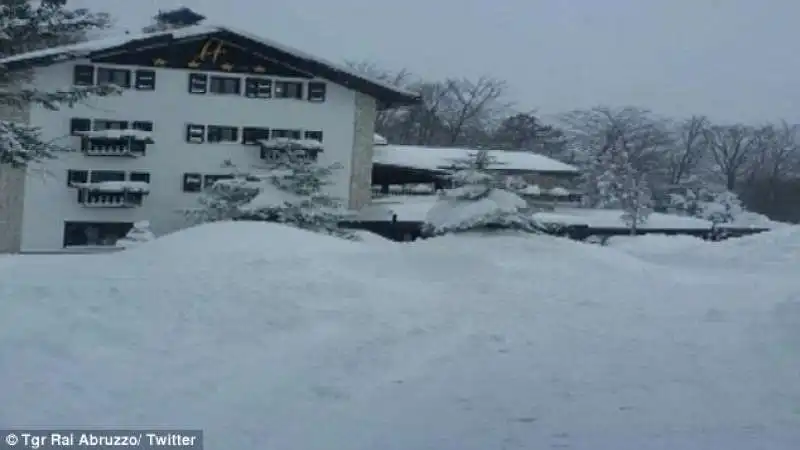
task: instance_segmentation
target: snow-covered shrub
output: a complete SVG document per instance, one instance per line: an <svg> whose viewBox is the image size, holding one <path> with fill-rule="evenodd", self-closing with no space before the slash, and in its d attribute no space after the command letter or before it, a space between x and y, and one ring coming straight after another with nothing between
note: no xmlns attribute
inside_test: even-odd
<svg viewBox="0 0 800 450"><path fill-rule="evenodd" d="M125 237L119 239L116 243L116 247L125 248L130 248L155 239L155 235L151 232L149 221L136 221Z"/></svg>
<svg viewBox="0 0 800 450"><path fill-rule="evenodd" d="M670 208L679 214L708 220L715 224L732 223L747 213L740 200L736 194L726 190L718 190L702 187L687 189L680 193L674 193L670 195Z"/></svg>
<svg viewBox="0 0 800 450"><path fill-rule="evenodd" d="M249 171L241 171L228 162L223 165L236 171L232 178L219 180L206 190L199 200L201 207L189 214L198 222L210 222L224 220L245 220L281 223L308 230L350 239L356 236L348 230L340 228L340 224L348 215L341 200L325 192L332 174L341 168L338 164L322 165L298 152L285 152L282 157ZM292 145L303 145L298 141Z"/></svg>
<svg viewBox="0 0 800 450"><path fill-rule="evenodd" d="M510 183L503 177L487 170L494 161L486 151L478 151L468 159L460 162L459 167L451 176L454 188L448 189L441 193L437 201L427 214L423 230L424 234L435 235L481 229L514 229L532 232L542 230L533 218L526 201L513 190L519 186L517 181Z"/></svg>

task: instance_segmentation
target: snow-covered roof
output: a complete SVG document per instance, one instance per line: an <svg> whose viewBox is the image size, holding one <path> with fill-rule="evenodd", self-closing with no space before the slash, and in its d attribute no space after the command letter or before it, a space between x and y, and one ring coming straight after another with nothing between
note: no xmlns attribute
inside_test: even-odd
<svg viewBox="0 0 800 450"><path fill-rule="evenodd" d="M252 42L272 49L309 66L309 73L372 96L388 104L416 104L420 98L419 94L398 87L382 81L371 78L351 68L309 54L303 51L245 31L226 26L203 24L162 31L106 37L85 42L18 54L0 59L0 64L11 70L18 66L23 67L30 65L48 65L73 59L88 58L100 53L137 44L166 45L176 40L201 37L221 33L231 34Z"/></svg>
<svg viewBox="0 0 800 450"><path fill-rule="evenodd" d="M131 137L135 140L148 141L152 141L152 133L145 131L133 129L120 130L114 129L106 129L108 130L84 131L77 132L75 133L90 138L99 138L118 139L127 137Z"/></svg>
<svg viewBox="0 0 800 450"><path fill-rule="evenodd" d="M83 183L74 183L72 186L83 189L87 189L93 191L98 192L115 193L124 192L149 193L149 183L144 182L126 181L105 181L107 182Z"/></svg>
<svg viewBox="0 0 800 450"><path fill-rule="evenodd" d="M477 149L428 147L400 145L374 146L374 153L373 162L379 164L430 170L445 170L451 168L454 162L469 157ZM545 156L529 152L517 151L489 150L489 155L497 161L495 168L509 170L520 170L536 172L547 172L578 173L577 168Z"/></svg>

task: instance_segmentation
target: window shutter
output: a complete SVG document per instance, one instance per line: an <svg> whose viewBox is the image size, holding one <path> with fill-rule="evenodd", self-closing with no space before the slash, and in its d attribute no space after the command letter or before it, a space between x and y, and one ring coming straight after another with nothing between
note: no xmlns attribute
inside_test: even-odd
<svg viewBox="0 0 800 450"><path fill-rule="evenodd" d="M269 128L245 127L242 131L242 144L252 145L257 144L257 140L265 140L269 139L270 133Z"/></svg>
<svg viewBox="0 0 800 450"><path fill-rule="evenodd" d="M199 74L193 73L189 75L189 93L198 94L203 94L207 93L208 76L204 74Z"/></svg>
<svg viewBox="0 0 800 450"><path fill-rule="evenodd" d="M183 178L183 192L200 192L202 189L202 175L199 173L184 173Z"/></svg>
<svg viewBox="0 0 800 450"><path fill-rule="evenodd" d="M204 138L205 130L205 126L201 125L189 124L186 131L186 141L192 143L201 143L205 142L205 136Z"/></svg>
<svg viewBox="0 0 800 450"><path fill-rule="evenodd" d="M155 90L155 70L136 70L135 75L136 76L135 83L135 88L138 90L148 90L150 91Z"/></svg>
<svg viewBox="0 0 800 450"><path fill-rule="evenodd" d="M326 98L326 84L323 82L308 82L308 101L315 102L324 102Z"/></svg>

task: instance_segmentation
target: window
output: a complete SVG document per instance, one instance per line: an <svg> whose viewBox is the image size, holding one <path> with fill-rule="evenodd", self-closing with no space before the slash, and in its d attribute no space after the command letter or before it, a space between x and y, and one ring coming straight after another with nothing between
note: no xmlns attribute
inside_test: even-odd
<svg viewBox="0 0 800 450"><path fill-rule="evenodd" d="M112 84L125 88L129 88L131 85L131 74L130 70L120 69L102 68L103 67L97 69L97 85Z"/></svg>
<svg viewBox="0 0 800 450"><path fill-rule="evenodd" d="M129 176L129 181L134 182L140 182L149 183L150 181L150 174L147 172L131 172Z"/></svg>
<svg viewBox="0 0 800 450"><path fill-rule="evenodd" d="M149 132L153 132L153 122L149 121L134 121L132 124L132 129L137 130Z"/></svg>
<svg viewBox="0 0 800 450"><path fill-rule="evenodd" d="M208 76L204 74L191 73L193 74L189 74L189 93L198 94L204 94L207 92Z"/></svg>
<svg viewBox="0 0 800 450"><path fill-rule="evenodd" d="M326 84L323 82L308 82L308 100L312 102L324 102L326 97Z"/></svg>
<svg viewBox="0 0 800 450"><path fill-rule="evenodd" d="M74 68L74 77L73 84L80 86L89 86L94 85L94 67L90 65L76 65Z"/></svg>
<svg viewBox="0 0 800 450"><path fill-rule="evenodd" d="M90 176L90 182L93 183L124 181L125 181L126 175L124 171L116 171L99 170L95 171L91 171Z"/></svg>
<svg viewBox="0 0 800 450"><path fill-rule="evenodd" d="M202 189L202 175L199 173L184 173L183 178L183 192L200 192Z"/></svg>
<svg viewBox="0 0 800 450"><path fill-rule="evenodd" d="M245 96L251 98L271 98L272 82L270 79L256 78L246 78L245 83Z"/></svg>
<svg viewBox="0 0 800 450"><path fill-rule="evenodd" d="M257 140L265 140L269 139L270 132L269 128L245 127L242 131L242 143L250 145L257 144Z"/></svg>
<svg viewBox="0 0 800 450"><path fill-rule="evenodd" d="M79 222L65 221L63 231L64 237L63 244L64 248L76 246L112 246L129 232L133 224L129 222Z"/></svg>
<svg viewBox="0 0 800 450"><path fill-rule="evenodd" d="M209 188L213 186L217 181L227 179L233 179L235 176L228 174L222 175L204 175L204 188Z"/></svg>
<svg viewBox="0 0 800 450"><path fill-rule="evenodd" d="M91 119L79 118L72 118L70 122L70 132L72 136L80 135L80 132L86 132L91 130Z"/></svg>
<svg viewBox="0 0 800 450"><path fill-rule="evenodd" d="M308 130L310 131L305 131L304 136L305 134L305 139L310 140L314 140L319 142L323 142L323 132L321 131L314 131Z"/></svg>
<svg viewBox="0 0 800 450"><path fill-rule="evenodd" d="M192 143L201 143L205 142L205 125L188 124L186 134L186 141Z"/></svg>
<svg viewBox="0 0 800 450"><path fill-rule="evenodd" d="M239 131L237 127L221 126L215 126L209 125L207 128L207 142L211 143L222 142L238 142Z"/></svg>
<svg viewBox="0 0 800 450"><path fill-rule="evenodd" d="M128 121L110 120L102 119L98 119L94 121L93 128L95 131L110 130L121 130L128 129Z"/></svg>
<svg viewBox="0 0 800 450"><path fill-rule="evenodd" d="M298 140L301 139L301 130L279 129L272 129L272 139L283 138L294 139Z"/></svg>
<svg viewBox="0 0 800 450"><path fill-rule="evenodd" d="M303 99L303 82L295 82L275 81L275 87L274 91L275 98L282 98Z"/></svg>
<svg viewBox="0 0 800 450"><path fill-rule="evenodd" d="M210 80L210 92L217 94L236 95L240 95L241 89L241 79L239 78L232 77L212 76Z"/></svg>
<svg viewBox="0 0 800 450"><path fill-rule="evenodd" d="M135 71L135 88L138 90L155 90L155 70L145 70L141 69Z"/></svg>
<svg viewBox="0 0 800 450"><path fill-rule="evenodd" d="M67 170L67 186L71 186L77 183L88 183L88 170Z"/></svg>

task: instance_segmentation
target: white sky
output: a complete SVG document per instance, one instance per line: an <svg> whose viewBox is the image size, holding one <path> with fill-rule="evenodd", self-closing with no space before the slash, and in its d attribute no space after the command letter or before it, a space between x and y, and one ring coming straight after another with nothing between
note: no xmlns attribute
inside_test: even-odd
<svg viewBox="0 0 800 450"><path fill-rule="evenodd" d="M666 115L681 116L700 112L722 121L759 121L783 118L800 124L800 0L305 0L281 2L247 0L70 0L71 7L87 6L113 13L121 27L139 30L157 10L185 5L209 17L210 21L238 27L333 60L370 59L390 68L404 68L428 77L492 75L506 80L519 107L553 113L601 104L642 106Z"/></svg>

